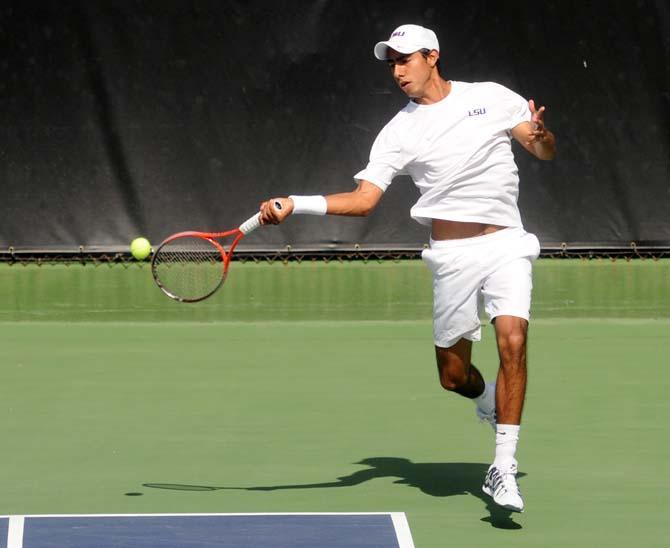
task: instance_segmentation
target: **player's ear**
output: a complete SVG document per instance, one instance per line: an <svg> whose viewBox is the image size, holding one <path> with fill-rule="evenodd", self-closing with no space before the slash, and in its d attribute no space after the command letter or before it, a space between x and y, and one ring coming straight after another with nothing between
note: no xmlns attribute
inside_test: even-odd
<svg viewBox="0 0 670 548"><path fill-rule="evenodd" d="M427 54L426 58L428 62L430 67L433 68L435 67L439 59L439 52L436 51L438 50L432 50Z"/></svg>

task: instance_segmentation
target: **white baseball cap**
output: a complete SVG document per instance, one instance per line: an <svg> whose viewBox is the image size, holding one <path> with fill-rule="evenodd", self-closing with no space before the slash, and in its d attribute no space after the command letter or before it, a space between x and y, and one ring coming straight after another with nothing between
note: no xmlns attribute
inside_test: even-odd
<svg viewBox="0 0 670 548"><path fill-rule="evenodd" d="M406 24L398 27L392 33L389 40L378 42L374 48L374 55L378 60L388 60L388 49L390 48L403 54L409 54L424 49L439 51L439 44L435 33L431 30L418 25Z"/></svg>

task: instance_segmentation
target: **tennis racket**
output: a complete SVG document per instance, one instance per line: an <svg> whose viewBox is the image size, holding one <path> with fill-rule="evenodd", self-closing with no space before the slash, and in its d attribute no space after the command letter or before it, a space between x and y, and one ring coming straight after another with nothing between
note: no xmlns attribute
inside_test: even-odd
<svg viewBox="0 0 670 548"><path fill-rule="evenodd" d="M225 282L234 250L243 237L260 226L260 214L256 214L234 229L223 232L212 233L195 231L179 232L168 237L158 246L152 258L151 265L152 276L155 282L165 295L179 302L191 303L201 301L213 295ZM232 242L226 250L220 240L232 237ZM280 202L275 202L274 207L279 210L282 208Z"/></svg>

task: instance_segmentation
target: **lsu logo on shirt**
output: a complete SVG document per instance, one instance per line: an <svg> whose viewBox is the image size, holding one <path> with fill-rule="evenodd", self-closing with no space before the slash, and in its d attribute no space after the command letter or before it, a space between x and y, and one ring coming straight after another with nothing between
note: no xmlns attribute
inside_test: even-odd
<svg viewBox="0 0 670 548"><path fill-rule="evenodd" d="M483 108L476 108L468 111L468 115L469 117L478 116L486 114L486 108L481 107Z"/></svg>

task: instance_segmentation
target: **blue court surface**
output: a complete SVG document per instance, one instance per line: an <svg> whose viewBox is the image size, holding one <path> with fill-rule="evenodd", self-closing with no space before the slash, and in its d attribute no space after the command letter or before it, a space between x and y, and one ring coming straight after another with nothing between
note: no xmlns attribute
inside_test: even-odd
<svg viewBox="0 0 670 548"><path fill-rule="evenodd" d="M414 548L405 513L388 513L324 513L286 514L173 514L10 516L0 517L0 548L241 548Z"/></svg>

